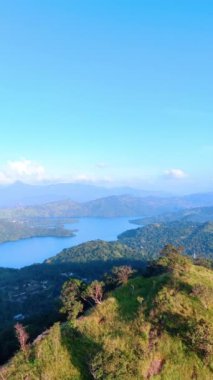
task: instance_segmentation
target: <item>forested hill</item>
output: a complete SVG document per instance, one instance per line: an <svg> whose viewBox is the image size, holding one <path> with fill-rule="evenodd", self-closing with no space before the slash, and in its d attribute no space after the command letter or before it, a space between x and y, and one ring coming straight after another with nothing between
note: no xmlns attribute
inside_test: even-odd
<svg viewBox="0 0 213 380"><path fill-rule="evenodd" d="M189 222L175 221L177 222L165 223L159 223L148 225L144 227L124 232L118 237L120 241L132 248L140 251L142 257L153 258L151 257L156 257L157 253L162 249L164 245L171 243L177 246L184 246L187 254L192 255L196 254L198 256L213 257L213 222L205 223L202 224Z"/></svg>
<svg viewBox="0 0 213 380"><path fill-rule="evenodd" d="M56 380L173 380L211 380L213 376L213 317L212 313L213 301L213 271L201 266L196 266L186 257L182 256L174 249L167 249L154 266L159 272L154 275L150 272L146 277L138 276L124 283L111 292L104 290L103 284L95 282L89 287L91 296L92 286L102 289L98 299L93 302L93 306L78 318L79 313L83 308L81 294L84 300L86 294L82 283L78 281L68 281L64 289L64 306L68 312L68 322L61 324L57 323L36 340L33 345L28 346L25 339L21 344L22 348L8 364L0 369L1 378L5 380L18 380L22 379L37 380L41 379ZM71 297L74 290L75 298ZM23 333L19 325L19 332Z"/></svg>
<svg viewBox="0 0 213 380"><path fill-rule="evenodd" d="M69 248L64 249L64 250L55 256L46 260L45 263L48 264L61 264L68 263L87 264L95 265L95 263L99 263L99 266L105 267L107 262L113 261L136 260L141 260L142 257L138 249L132 248L123 243L118 241L112 242L108 242L101 240L94 240Z"/></svg>
<svg viewBox="0 0 213 380"><path fill-rule="evenodd" d="M149 260L156 257L161 249L167 244L173 244L177 246L184 246L187 254L213 258L213 223L203 223L205 224L186 222L172 222L170 223L153 224L140 228L126 231L118 236L119 241L113 242L107 242L100 240L92 241L81 244L75 247L65 249L57 255L51 258L46 260L46 263L52 264L67 263L79 263L90 264L96 262L103 265L113 260Z"/></svg>

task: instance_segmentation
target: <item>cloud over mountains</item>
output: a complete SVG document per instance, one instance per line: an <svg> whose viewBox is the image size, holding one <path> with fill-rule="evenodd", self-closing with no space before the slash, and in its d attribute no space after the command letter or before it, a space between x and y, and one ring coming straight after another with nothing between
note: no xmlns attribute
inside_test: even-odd
<svg viewBox="0 0 213 380"><path fill-rule="evenodd" d="M184 170L180 169L174 168L173 169L169 169L164 172L164 177L168 179L175 179L179 180L184 179L189 176L187 174Z"/></svg>
<svg viewBox="0 0 213 380"><path fill-rule="evenodd" d="M21 160L12 161L8 161L4 168L0 171L0 184L8 184L19 180L27 182L34 182L41 181L46 178L45 177L45 173L46 175L45 169L42 165L30 160L25 159L21 159Z"/></svg>

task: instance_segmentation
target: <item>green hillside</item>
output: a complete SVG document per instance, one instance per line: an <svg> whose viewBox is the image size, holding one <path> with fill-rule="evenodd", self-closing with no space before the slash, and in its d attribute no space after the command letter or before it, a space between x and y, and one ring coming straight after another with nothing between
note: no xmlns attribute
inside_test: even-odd
<svg viewBox="0 0 213 380"><path fill-rule="evenodd" d="M56 264L63 263L90 263L96 261L100 261L104 266L104 262L112 260L132 259L133 260L141 259L140 253L136 250L118 241L112 242L108 242L101 240L95 240L84 243L78 245L70 248L66 248L60 253L53 257L46 260L45 262L50 264L52 263Z"/></svg>
<svg viewBox="0 0 213 380"><path fill-rule="evenodd" d="M90 309L74 323L55 324L44 336L39 338L27 352L20 352L1 370L0 374L3 379L16 380L24 379L59 380L115 380L188 380L192 379L205 380L211 380L213 375L213 273L210 269L193 265L190 259L180 255L176 250L171 247L166 248L158 261L150 268L150 276L134 278L110 293L105 294L105 299L101 304Z"/></svg>
<svg viewBox="0 0 213 380"><path fill-rule="evenodd" d="M211 222L202 224L189 222L177 222L154 224L145 226L141 228L126 231L118 236L119 241L111 242L107 242L100 240L87 242L71 248L67 248L55 256L45 261L49 264L70 263L74 263L91 264L96 262L104 265L108 262L114 260L128 260L132 261L143 260L149 260L156 257L161 249L167 244L173 244L177 246L182 246L186 247L186 253L190 255L195 254L200 257L201 256L213 258L213 223Z"/></svg>
<svg viewBox="0 0 213 380"><path fill-rule="evenodd" d="M142 256L150 258L155 257L162 248L167 244L173 244L177 246L184 246L187 254L191 255L195 254L198 256L203 256L211 258L213 257L213 222L205 223L201 224L199 223L176 221L177 222L163 223L157 223L149 225L136 229L127 231L119 235L119 240L130 247L140 251Z"/></svg>

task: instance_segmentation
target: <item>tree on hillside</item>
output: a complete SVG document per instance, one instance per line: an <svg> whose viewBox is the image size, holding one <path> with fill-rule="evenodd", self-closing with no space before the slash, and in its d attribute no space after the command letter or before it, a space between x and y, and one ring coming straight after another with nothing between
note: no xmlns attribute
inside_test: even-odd
<svg viewBox="0 0 213 380"><path fill-rule="evenodd" d="M208 321L203 318L199 318L201 319L189 319L187 322L187 329L185 330L185 334L184 336L185 340L193 349L199 355L207 359L207 358L212 356L213 350L213 330L211 325Z"/></svg>
<svg viewBox="0 0 213 380"><path fill-rule="evenodd" d="M101 304L103 298L104 290L104 283L99 281L94 281L89 285L88 286L86 290L85 289L84 296L85 300L90 300L90 299L96 304Z"/></svg>
<svg viewBox="0 0 213 380"><path fill-rule="evenodd" d="M173 275L177 276L184 273L184 272L188 270L191 264L191 262L190 258L183 254L184 248L182 247L175 247L171 244L168 244L161 250L159 258L154 264L154 266L156 266L167 271L172 272L173 272Z"/></svg>
<svg viewBox="0 0 213 380"><path fill-rule="evenodd" d="M75 320L77 317L83 310L82 294L85 290L86 285L83 281L76 279L71 279L64 283L64 284L62 288L61 297L60 296L63 306L61 309L61 312L68 314L68 318L71 320Z"/></svg>
<svg viewBox="0 0 213 380"><path fill-rule="evenodd" d="M184 250L184 246L183 248L182 246L176 247L171 244L166 244L162 250L160 252L160 256L168 256L172 254L182 254Z"/></svg>
<svg viewBox="0 0 213 380"><path fill-rule="evenodd" d="M123 265L125 266L113 267L112 272L112 274L114 278L118 285L119 284L123 284L127 283L129 278L131 277L134 272L135 274L135 270L133 270L131 266Z"/></svg>
<svg viewBox="0 0 213 380"><path fill-rule="evenodd" d="M15 328L16 336L20 345L20 348L27 357L28 349L28 343L29 336L25 329L23 325L19 323L16 323Z"/></svg>

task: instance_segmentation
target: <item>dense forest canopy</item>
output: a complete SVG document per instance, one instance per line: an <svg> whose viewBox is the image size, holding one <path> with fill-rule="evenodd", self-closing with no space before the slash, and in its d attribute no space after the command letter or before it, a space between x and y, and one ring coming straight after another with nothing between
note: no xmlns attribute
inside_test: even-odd
<svg viewBox="0 0 213 380"><path fill-rule="evenodd" d="M157 223L145 226L145 227L127 231L118 236L120 241L134 249L140 251L141 255L148 258L155 257L165 244L171 243L177 246L184 246L186 253L190 255L203 256L213 258L213 223L211 222L201 223L176 221L175 222L165 223Z"/></svg>

